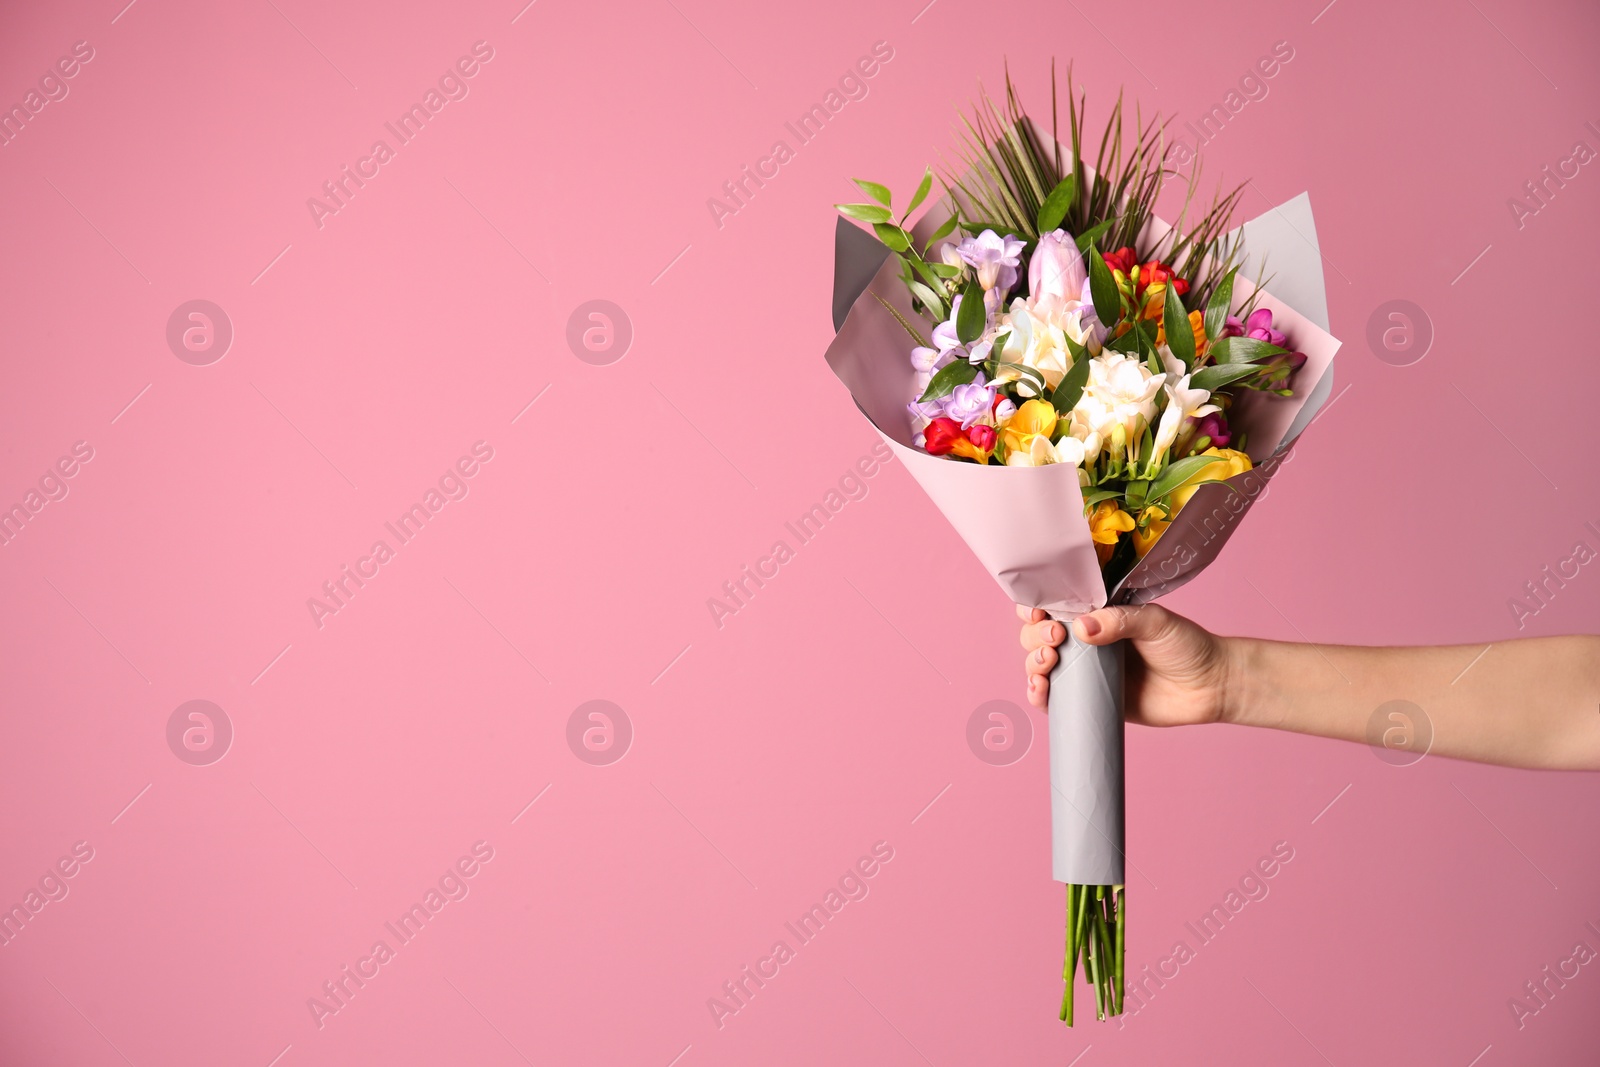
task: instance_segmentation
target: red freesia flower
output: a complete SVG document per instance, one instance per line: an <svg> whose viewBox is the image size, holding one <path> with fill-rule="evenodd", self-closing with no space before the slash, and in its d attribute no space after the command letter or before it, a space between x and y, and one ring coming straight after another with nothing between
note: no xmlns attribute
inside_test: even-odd
<svg viewBox="0 0 1600 1067"><path fill-rule="evenodd" d="M1137 252L1131 247L1124 247L1103 256L1107 266L1113 270L1119 270L1125 275L1129 275L1137 262Z"/></svg>
<svg viewBox="0 0 1600 1067"><path fill-rule="evenodd" d="M933 455L945 455L952 452L957 442L969 440L966 433L957 422L947 417L942 416L933 419L924 431L926 452Z"/></svg>
<svg viewBox="0 0 1600 1067"><path fill-rule="evenodd" d="M966 431L968 437L972 444L982 451L991 452L994 448L996 437L996 431L994 427L981 424L975 424Z"/></svg>

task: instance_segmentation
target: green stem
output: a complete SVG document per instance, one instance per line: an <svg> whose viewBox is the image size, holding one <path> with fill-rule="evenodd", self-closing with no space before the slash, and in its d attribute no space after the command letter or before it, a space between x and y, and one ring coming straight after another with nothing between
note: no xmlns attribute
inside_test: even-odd
<svg viewBox="0 0 1600 1067"><path fill-rule="evenodd" d="M1125 949L1125 928L1126 888L1124 886L1116 888L1115 899L1116 905L1115 954L1114 970L1116 981L1116 999L1118 1014L1122 1012L1125 992L1124 971Z"/></svg>

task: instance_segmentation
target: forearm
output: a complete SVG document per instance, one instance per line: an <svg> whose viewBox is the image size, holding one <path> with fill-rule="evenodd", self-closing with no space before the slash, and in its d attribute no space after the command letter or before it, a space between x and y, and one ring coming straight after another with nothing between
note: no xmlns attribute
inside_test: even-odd
<svg viewBox="0 0 1600 1067"><path fill-rule="evenodd" d="M1377 708L1391 701L1408 701L1421 709L1432 729L1431 754L1530 768L1600 770L1600 636L1567 636L1506 641L1490 645L1389 648L1292 644L1241 638L1225 638L1230 668L1225 721L1361 742L1368 741L1368 724Z"/></svg>

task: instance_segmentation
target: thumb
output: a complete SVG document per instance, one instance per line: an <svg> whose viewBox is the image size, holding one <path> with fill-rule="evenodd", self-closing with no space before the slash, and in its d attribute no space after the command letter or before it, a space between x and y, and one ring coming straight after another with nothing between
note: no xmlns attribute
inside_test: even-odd
<svg viewBox="0 0 1600 1067"><path fill-rule="evenodd" d="M1079 617L1074 623L1074 635L1085 644L1106 645L1122 639L1147 641L1158 639L1171 628L1174 616L1158 605L1118 606L1102 608Z"/></svg>

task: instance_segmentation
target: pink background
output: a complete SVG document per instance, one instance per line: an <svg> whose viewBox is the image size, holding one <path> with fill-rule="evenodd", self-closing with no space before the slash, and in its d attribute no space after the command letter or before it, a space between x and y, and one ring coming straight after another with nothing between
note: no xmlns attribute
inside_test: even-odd
<svg viewBox="0 0 1600 1067"><path fill-rule="evenodd" d="M833 214L858 175L907 190L950 138L953 112L1009 58L1029 101L1044 106L1048 55L1073 58L1099 115L1119 87L1187 122L1218 101L1280 40L1295 54L1207 148L1211 175L1254 179L1250 214L1308 188L1318 215L1342 390L1215 566L1169 602L1217 630L1329 642L1471 642L1596 628L1600 570L1588 566L1519 630L1507 601L1600 524L1593 441L1592 327L1600 171L1589 163L1519 228L1506 202L1581 139L1600 149L1595 9L1584 3L1101 5L933 3L745 5L708 0L362 5L97 2L8 6L0 35L0 103L18 102L79 39L95 54L0 154L5 213L0 505L18 503L79 440L94 456L0 553L5 743L0 749L0 905L17 903L81 840L94 855L0 952L0 1062L22 1064L679 1063L1196 1063L1222 1056L1280 1064L1591 1063L1600 974L1591 964L1520 1030L1506 1002L1600 927L1599 780L1428 760L1396 768L1364 747L1223 727L1129 732L1130 971L1156 962L1280 840L1295 858L1126 1025L1057 1024L1063 892L1048 876L1044 744L1000 768L974 758L965 730L975 707L1022 696L1013 610L900 468L885 468L720 629L706 606L870 449L874 437L827 368ZM320 229L306 205L480 39L494 52L455 100ZM481 439L494 458L335 615L314 623L306 604ZM857 861L881 840L894 858L720 1030L707 1006ZM477 841L494 851L451 903L320 1026L306 1002L342 974ZM1396 298L1422 306L1435 332L1427 357L1408 367L1379 361L1366 339L1369 316ZM194 367L167 348L167 318L193 298L220 304L236 332L224 359ZM622 306L635 334L621 361L594 367L567 347L568 315L592 298ZM220 705L235 730L225 759L194 767L167 746L168 717L195 698ZM622 707L634 732L625 760L595 767L568 748L568 717L591 698ZM809 145L784 130L880 40L894 55ZM719 228L705 202L782 137L795 157Z"/></svg>

